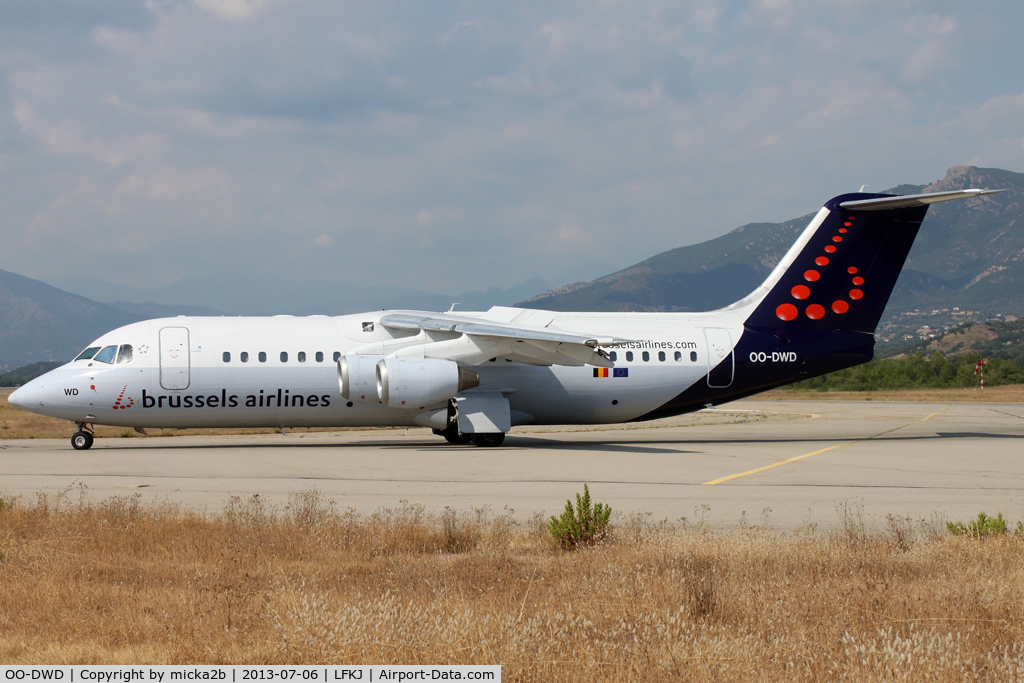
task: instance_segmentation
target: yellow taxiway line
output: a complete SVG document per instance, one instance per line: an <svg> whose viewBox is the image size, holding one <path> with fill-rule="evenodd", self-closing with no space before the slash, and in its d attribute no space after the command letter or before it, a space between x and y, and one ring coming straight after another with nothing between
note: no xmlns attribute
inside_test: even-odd
<svg viewBox="0 0 1024 683"><path fill-rule="evenodd" d="M738 478L754 474L806 458L864 441L870 440L912 425L923 423L939 413L949 408L951 403L938 411L934 412L920 420L902 425L861 439L857 439L821 449L751 470L723 477L705 483L702 485L714 485Z"/></svg>

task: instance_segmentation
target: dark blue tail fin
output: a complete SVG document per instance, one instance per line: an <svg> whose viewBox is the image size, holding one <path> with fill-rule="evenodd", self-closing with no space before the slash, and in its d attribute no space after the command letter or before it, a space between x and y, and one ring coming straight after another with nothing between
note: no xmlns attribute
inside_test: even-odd
<svg viewBox="0 0 1024 683"><path fill-rule="evenodd" d="M858 193L841 195L828 201L766 282L744 302L756 306L745 322L748 326L789 330L874 332L885 308L930 203L988 194L980 189L925 195L901 196ZM757 302L754 295L763 297Z"/></svg>

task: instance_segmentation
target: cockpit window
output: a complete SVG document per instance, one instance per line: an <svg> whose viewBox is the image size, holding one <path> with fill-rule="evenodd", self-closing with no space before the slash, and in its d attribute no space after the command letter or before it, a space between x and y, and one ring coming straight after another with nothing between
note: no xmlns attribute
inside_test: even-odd
<svg viewBox="0 0 1024 683"><path fill-rule="evenodd" d="M92 358L101 347L90 347L84 350L75 360L87 360Z"/></svg>
<svg viewBox="0 0 1024 683"><path fill-rule="evenodd" d="M126 344L125 345L121 345L117 356L117 362L118 364L130 362L133 358L133 346Z"/></svg>
<svg viewBox="0 0 1024 683"><path fill-rule="evenodd" d="M105 347L98 353L97 353L93 359L94 361L112 364L114 361L117 350L117 346L115 345Z"/></svg>

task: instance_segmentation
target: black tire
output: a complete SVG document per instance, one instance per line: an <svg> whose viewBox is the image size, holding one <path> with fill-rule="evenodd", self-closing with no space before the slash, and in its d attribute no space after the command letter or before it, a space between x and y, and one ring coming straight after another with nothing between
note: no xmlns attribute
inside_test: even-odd
<svg viewBox="0 0 1024 683"><path fill-rule="evenodd" d="M479 447L499 447L503 442L505 437L505 433L498 432L500 433L485 433L473 435L472 440Z"/></svg>
<svg viewBox="0 0 1024 683"><path fill-rule="evenodd" d="M71 444L75 450L88 450L93 445L94 439L92 434L82 431L74 433L71 439Z"/></svg>
<svg viewBox="0 0 1024 683"><path fill-rule="evenodd" d="M436 434L443 436L448 443L456 445L462 445L470 443L472 440L472 435L463 434L458 431L457 423L453 423L443 430L435 430Z"/></svg>

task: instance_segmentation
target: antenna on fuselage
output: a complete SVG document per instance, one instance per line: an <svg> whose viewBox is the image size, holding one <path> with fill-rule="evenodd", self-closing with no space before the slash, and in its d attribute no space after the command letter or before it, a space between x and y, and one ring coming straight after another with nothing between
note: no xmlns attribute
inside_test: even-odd
<svg viewBox="0 0 1024 683"><path fill-rule="evenodd" d="M862 193L864 192L867 187L869 187L869 185L867 184L865 184L861 186L859 192Z"/></svg>
<svg viewBox="0 0 1024 683"><path fill-rule="evenodd" d="M447 312L449 313L454 312L455 307L456 305L460 305L460 302L453 302Z"/></svg>

